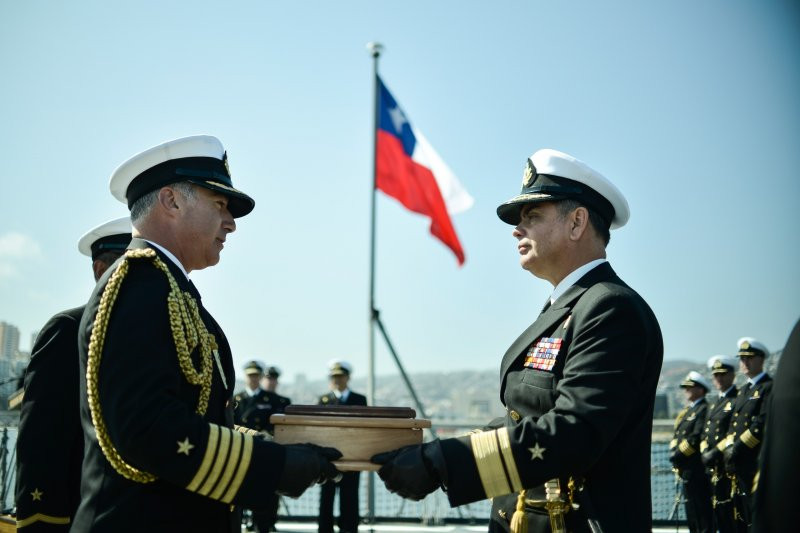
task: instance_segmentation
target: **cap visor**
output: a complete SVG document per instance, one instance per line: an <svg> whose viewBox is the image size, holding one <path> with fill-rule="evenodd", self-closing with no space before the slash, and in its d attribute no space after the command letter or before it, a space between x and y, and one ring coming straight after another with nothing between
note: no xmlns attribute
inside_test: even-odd
<svg viewBox="0 0 800 533"><path fill-rule="evenodd" d="M528 193L518 195L498 206L497 211L498 217L504 222L511 225L519 225L521 218L521 211L524 205L528 204L560 200L564 198L542 193Z"/></svg>
<svg viewBox="0 0 800 533"><path fill-rule="evenodd" d="M250 196L239 190L219 182L198 180L199 181L191 180L195 184L220 193L229 198L228 209L234 218L240 218L250 213L254 208L255 202Z"/></svg>

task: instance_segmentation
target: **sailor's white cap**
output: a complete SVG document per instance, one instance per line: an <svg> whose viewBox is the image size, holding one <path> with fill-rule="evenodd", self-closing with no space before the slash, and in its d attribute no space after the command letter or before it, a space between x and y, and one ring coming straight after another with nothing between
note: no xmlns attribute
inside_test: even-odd
<svg viewBox="0 0 800 533"><path fill-rule="evenodd" d="M713 374L724 373L730 371L734 371L737 367L738 361L735 357L723 355L715 355L708 359L707 365Z"/></svg>
<svg viewBox="0 0 800 533"><path fill-rule="evenodd" d="M169 141L144 151L132 157L120 165L111 176L110 189L113 196L130 208L137 199L152 191L172 183L186 181L215 191L227 196L229 200L228 208L233 217L241 217L252 211L255 203L253 199L233 186L228 165L227 155L221 142L215 137L207 135L195 135Z"/></svg>
<svg viewBox="0 0 800 533"><path fill-rule="evenodd" d="M759 355L765 358L769 355L769 351L763 343L751 337L744 337L739 339L737 343L738 351L737 355L740 357L749 357Z"/></svg>
<svg viewBox="0 0 800 533"><path fill-rule="evenodd" d="M344 375L349 375L352 371L352 366L346 361L338 359L332 359L328 364L329 376Z"/></svg>
<svg viewBox="0 0 800 533"><path fill-rule="evenodd" d="M690 371L687 375L684 380L679 386L683 388L688 387L692 387L698 385L704 387L707 391L711 391L711 385L709 381L697 371Z"/></svg>
<svg viewBox="0 0 800 533"><path fill-rule="evenodd" d="M118 251L123 252L127 247L131 240L132 227L129 215L108 221L90 230L78 240L78 248L81 254L94 258L106 251Z"/></svg>
<svg viewBox="0 0 800 533"><path fill-rule="evenodd" d="M523 177L522 190L518 195L500 205L497 209L498 216L506 223L516 226L520 221L520 213L524 205L531 203L573 199L590 207L609 223L609 228L614 229L624 226L628 221L630 214L628 203L622 193L612 182L580 160L563 152L551 149L540 149L528 158Z"/></svg>

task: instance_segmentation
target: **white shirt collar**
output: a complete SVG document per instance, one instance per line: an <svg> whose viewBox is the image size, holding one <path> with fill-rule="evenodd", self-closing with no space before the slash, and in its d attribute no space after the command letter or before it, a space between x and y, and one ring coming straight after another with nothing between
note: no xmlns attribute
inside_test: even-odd
<svg viewBox="0 0 800 533"><path fill-rule="evenodd" d="M258 388L252 390L247 387L246 386L246 391L250 397L256 396L260 391L262 389Z"/></svg>
<svg viewBox="0 0 800 533"><path fill-rule="evenodd" d="M156 243L147 239L143 239L147 242L165 254L172 262L178 266L185 276L187 280L189 279L188 274L183 266L176 256L163 246Z"/></svg>
<svg viewBox="0 0 800 533"><path fill-rule="evenodd" d="M689 406L691 407L693 407L695 406L699 403L705 399L705 396L701 396L701 397L692 402L693 403Z"/></svg>
<svg viewBox="0 0 800 533"><path fill-rule="evenodd" d="M552 304L583 276L597 266L607 261L607 258L600 258L589 262L577 268L569 274L556 285L550 297L550 304Z"/></svg>
<svg viewBox="0 0 800 533"><path fill-rule="evenodd" d="M756 385L762 378L766 373L767 372L763 371L761 373L754 377L748 379L748 383L751 385Z"/></svg>
<svg viewBox="0 0 800 533"><path fill-rule="evenodd" d="M338 389L333 389L333 392L336 398L343 402L346 401L349 395L349 388L347 388L343 391L339 391Z"/></svg>
<svg viewBox="0 0 800 533"><path fill-rule="evenodd" d="M730 387L726 390L724 392L722 391L719 392L720 397L725 397L734 387L734 385L730 385L732 386Z"/></svg>

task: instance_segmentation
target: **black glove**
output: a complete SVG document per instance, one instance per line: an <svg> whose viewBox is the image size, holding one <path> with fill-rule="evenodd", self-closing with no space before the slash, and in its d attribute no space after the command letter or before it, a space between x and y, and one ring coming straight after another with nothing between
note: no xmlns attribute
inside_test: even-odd
<svg viewBox="0 0 800 533"><path fill-rule="evenodd" d="M334 448L322 447L312 444L294 444L285 446L286 454L284 468L276 487L276 492L296 499L308 488L316 483L321 483L331 479L341 478L341 474L330 461L340 458L343 454Z"/></svg>
<svg viewBox="0 0 800 533"><path fill-rule="evenodd" d="M418 501L437 489L444 486L447 480L446 466L439 439L420 445L414 445L375 455L371 459L372 463L383 464L378 473L389 491L397 494L404 498Z"/></svg>
<svg viewBox="0 0 800 533"><path fill-rule="evenodd" d="M707 468L713 468L717 463L719 459L722 454L716 447L711 447L701 454L701 458L703 465Z"/></svg>
<svg viewBox="0 0 800 533"><path fill-rule="evenodd" d="M669 458L670 462L675 468L680 469L685 465L686 456L677 448L671 451Z"/></svg>
<svg viewBox="0 0 800 533"><path fill-rule="evenodd" d="M731 445L726 448L723 453L725 470L729 474L736 474L736 459L737 461L736 452L737 450L735 445Z"/></svg>

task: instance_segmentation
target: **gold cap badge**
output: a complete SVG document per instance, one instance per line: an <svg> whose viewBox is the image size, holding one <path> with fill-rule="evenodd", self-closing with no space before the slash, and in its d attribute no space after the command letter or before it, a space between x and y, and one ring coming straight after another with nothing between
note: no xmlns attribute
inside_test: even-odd
<svg viewBox="0 0 800 533"><path fill-rule="evenodd" d="M537 172L535 167L529 158L528 158L526 167L524 171L523 180L522 184L524 188L530 187L535 179Z"/></svg>

